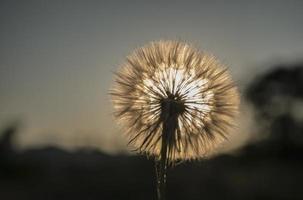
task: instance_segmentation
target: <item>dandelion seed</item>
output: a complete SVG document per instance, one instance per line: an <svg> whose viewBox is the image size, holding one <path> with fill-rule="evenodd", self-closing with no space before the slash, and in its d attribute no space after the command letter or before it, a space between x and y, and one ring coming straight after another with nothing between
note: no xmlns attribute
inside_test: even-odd
<svg viewBox="0 0 303 200"><path fill-rule="evenodd" d="M127 61L116 74L115 83L111 92L116 117L126 128L126 134L129 138L129 144L136 148L138 152L153 156L158 160L161 160L158 175L163 186L165 181L165 170L168 163L172 163L178 160L186 160L202 158L211 155L216 149L227 137L234 124L234 120L238 109L239 99L237 90L226 68L212 56L202 52L185 43L173 41L157 41L134 51L134 53L127 57Z"/></svg>
<svg viewBox="0 0 303 200"><path fill-rule="evenodd" d="M117 74L115 84L112 89L112 95L116 118L122 122L127 129L127 135L132 146L136 148L139 152L158 157L160 156L161 142L164 121L173 119L166 119L165 114L170 118L175 118L175 131L169 136L167 143L168 152L167 157L169 161L194 159L204 157L210 155L228 135L233 126L239 103L238 92L225 67L221 64L212 56L199 51L184 43L171 41L161 41L157 42L153 42L146 46L137 50L127 58L127 62L123 65ZM166 108L167 104L170 104L170 108Z"/></svg>

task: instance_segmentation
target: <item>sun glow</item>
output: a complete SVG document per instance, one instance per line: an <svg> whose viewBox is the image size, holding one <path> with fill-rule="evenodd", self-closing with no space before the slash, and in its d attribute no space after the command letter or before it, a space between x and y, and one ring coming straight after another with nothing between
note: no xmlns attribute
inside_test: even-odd
<svg viewBox="0 0 303 200"><path fill-rule="evenodd" d="M194 69L186 70L183 66L177 67L169 67L162 63L159 68L154 71L153 76L150 77L146 74L142 75L145 77L143 80L144 89L147 95L148 96L142 96L139 100L146 100L150 103L147 105L148 109L155 111L154 115L159 115L160 110L160 106L159 101L163 98L169 98L169 95L173 95L175 100L180 102L193 111L194 115L188 113L188 110L185 110L184 117L186 123L201 123L198 125L203 125L201 120L195 120L195 117L202 119L211 111L212 107L212 103L213 93L211 90L207 90L208 84L208 80L205 78L197 78ZM179 120L180 128L183 129L183 120ZM158 95L154 95L154 92L149 91L155 91ZM161 98L160 99L158 94L161 94Z"/></svg>

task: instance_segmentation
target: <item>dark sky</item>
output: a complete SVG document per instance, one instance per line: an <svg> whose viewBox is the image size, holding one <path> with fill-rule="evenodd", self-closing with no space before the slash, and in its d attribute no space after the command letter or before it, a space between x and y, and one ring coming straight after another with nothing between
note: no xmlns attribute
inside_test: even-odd
<svg viewBox="0 0 303 200"><path fill-rule="evenodd" d="M0 0L0 125L4 126L9 120L20 119L24 125L22 133L16 141L22 146L52 144L59 144L70 148L89 144L108 150L114 150L124 146L123 139L111 115L112 111L108 93L113 77L113 73L133 49L153 40L166 39L180 39L191 43L217 56L221 61L229 66L232 74L241 88L257 72L268 69L273 63L288 62L296 62L302 58L303 48L303 1L276 0L270 1L186 1L168 2L136 1L58 1L52 0L26 1Z"/></svg>

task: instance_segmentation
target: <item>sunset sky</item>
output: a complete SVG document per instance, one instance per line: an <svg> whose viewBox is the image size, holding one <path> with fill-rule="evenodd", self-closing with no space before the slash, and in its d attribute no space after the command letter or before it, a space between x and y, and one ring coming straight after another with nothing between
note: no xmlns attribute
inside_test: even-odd
<svg viewBox="0 0 303 200"><path fill-rule="evenodd" d="M4 128L10 121L19 120L22 124L20 132L15 141L22 147L50 144L56 144L70 148L89 145L110 151L124 148L125 143L120 130L113 120L110 99L108 92L113 80L113 73L133 49L141 46L150 41L162 39L179 39L190 43L213 54L229 67L234 78L242 91L247 82L253 79L256 74L265 71L273 64L302 62L303 44L303 1L286 1L282 0L262 1L185 1L167 2L119 1L55 1L49 0L23 1L0 0L0 127Z"/></svg>

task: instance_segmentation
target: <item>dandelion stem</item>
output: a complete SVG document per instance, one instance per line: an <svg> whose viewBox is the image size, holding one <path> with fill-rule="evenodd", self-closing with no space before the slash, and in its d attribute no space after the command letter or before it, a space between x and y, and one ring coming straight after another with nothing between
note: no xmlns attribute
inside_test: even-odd
<svg viewBox="0 0 303 200"><path fill-rule="evenodd" d="M157 180L157 192L158 200L165 200L166 181L167 165L167 148L166 141L165 137L162 137L161 157L160 160L156 161Z"/></svg>
<svg viewBox="0 0 303 200"><path fill-rule="evenodd" d="M178 112L175 112L179 109L178 108L175 102L169 99L162 102L161 109L161 116L163 119L162 140L160 154L160 160L156 160L157 185L157 192L158 200L165 200L166 198L165 194L166 188L166 181L167 171L168 161L167 156L169 152L170 141L174 136L178 123Z"/></svg>

